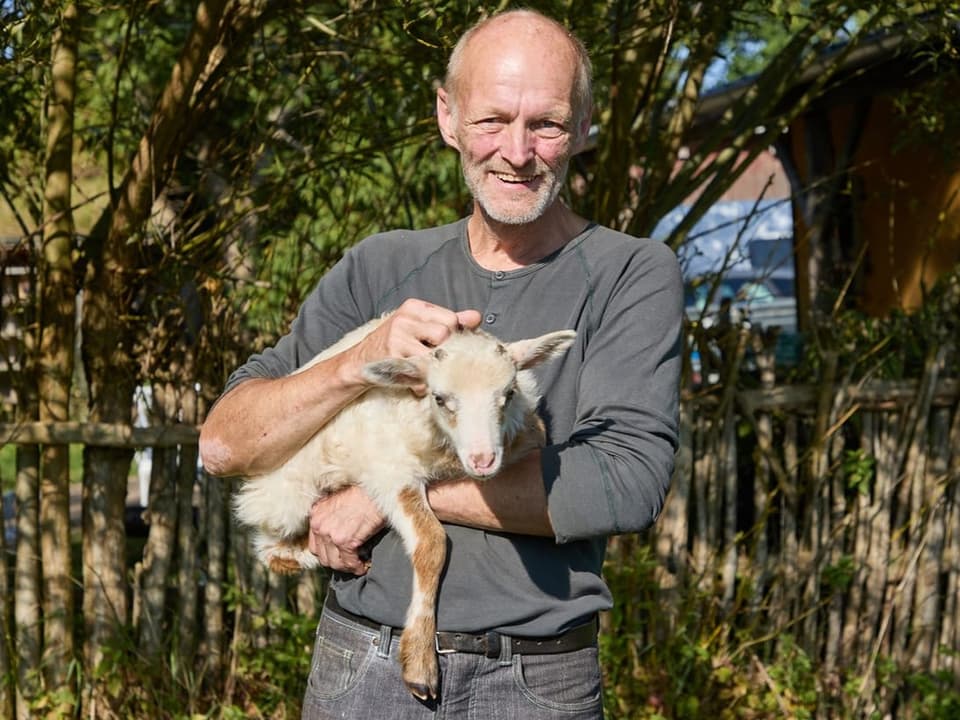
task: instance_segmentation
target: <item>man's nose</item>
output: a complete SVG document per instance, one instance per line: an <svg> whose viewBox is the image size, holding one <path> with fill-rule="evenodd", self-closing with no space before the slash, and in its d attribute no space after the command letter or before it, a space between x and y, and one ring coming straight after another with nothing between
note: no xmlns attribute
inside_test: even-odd
<svg viewBox="0 0 960 720"><path fill-rule="evenodd" d="M511 123L506 129L502 136L502 143L500 149L501 156L512 166L517 168L525 166L533 159L535 152L535 135L525 126L519 123Z"/></svg>

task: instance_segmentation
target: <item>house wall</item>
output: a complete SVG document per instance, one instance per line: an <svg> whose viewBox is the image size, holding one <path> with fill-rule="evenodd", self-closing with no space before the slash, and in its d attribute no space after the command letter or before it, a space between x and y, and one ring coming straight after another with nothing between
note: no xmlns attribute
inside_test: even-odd
<svg viewBox="0 0 960 720"><path fill-rule="evenodd" d="M868 246L868 258L863 285L865 308L872 312L881 314L894 307L912 309L921 305L925 293L941 276L954 268L960 259L960 158L950 158L943 148L921 140L903 141L904 126L895 113L892 102L883 97L873 108L871 126L875 131L865 134L857 159L857 175L863 181L862 235Z"/></svg>
<svg viewBox="0 0 960 720"><path fill-rule="evenodd" d="M953 269L960 260L960 157L955 157L896 113L892 97L880 95L874 97L865 128L852 163L854 214L854 236L842 239L846 243L853 243L853 256L866 244L861 274L855 285L858 305L869 314L880 316L894 308L915 309L939 277ZM829 114L834 149L842 148L850 132L854 114L852 104L834 105ZM807 298L809 246L805 241L806 229L803 218L795 215L797 234L798 285L801 298ZM804 185L809 181L808 154L804 141L804 118L791 125L791 145Z"/></svg>

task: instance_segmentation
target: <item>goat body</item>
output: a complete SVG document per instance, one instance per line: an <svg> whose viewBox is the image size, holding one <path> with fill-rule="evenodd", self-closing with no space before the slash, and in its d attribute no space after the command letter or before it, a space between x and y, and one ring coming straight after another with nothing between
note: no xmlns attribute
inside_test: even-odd
<svg viewBox="0 0 960 720"><path fill-rule="evenodd" d="M365 489L400 537L413 565L413 591L399 650L404 680L412 693L423 699L437 695L438 670L434 647L436 595L446 552L446 535L427 502L425 488L430 483L466 476L481 480L494 476L504 464L544 444L544 425L535 411L540 397L531 368L567 350L576 332L567 330L506 344L483 331L461 331L427 354L406 359L389 359L368 364L362 373L375 386L340 411L297 452L275 471L245 479L236 497L235 508L239 521L253 527L253 543L259 558L277 572L290 573L319 566L317 558L307 549L309 510L319 497L351 484ZM297 372L343 351L359 342L385 319L380 317L352 331ZM424 384L428 392L419 398L409 388Z"/></svg>

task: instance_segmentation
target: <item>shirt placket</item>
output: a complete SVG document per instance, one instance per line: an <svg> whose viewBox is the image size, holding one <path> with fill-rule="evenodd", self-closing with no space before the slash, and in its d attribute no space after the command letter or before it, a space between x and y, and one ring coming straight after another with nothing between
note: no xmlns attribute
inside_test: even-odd
<svg viewBox="0 0 960 720"><path fill-rule="evenodd" d="M509 318L510 304L510 283L508 275L505 271L491 271L490 280L490 292L487 304L483 313L483 326L496 334L497 326L502 326L503 322Z"/></svg>

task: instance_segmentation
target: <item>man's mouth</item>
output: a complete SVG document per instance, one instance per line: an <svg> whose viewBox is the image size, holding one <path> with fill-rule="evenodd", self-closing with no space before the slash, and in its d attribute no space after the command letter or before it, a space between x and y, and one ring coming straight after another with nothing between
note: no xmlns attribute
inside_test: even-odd
<svg viewBox="0 0 960 720"><path fill-rule="evenodd" d="M510 173L494 172L495 177L502 182L513 184L526 184L532 182L536 179L537 175L518 175Z"/></svg>

